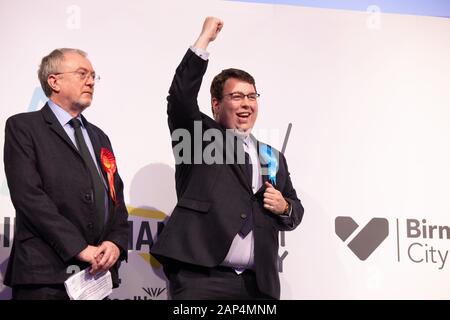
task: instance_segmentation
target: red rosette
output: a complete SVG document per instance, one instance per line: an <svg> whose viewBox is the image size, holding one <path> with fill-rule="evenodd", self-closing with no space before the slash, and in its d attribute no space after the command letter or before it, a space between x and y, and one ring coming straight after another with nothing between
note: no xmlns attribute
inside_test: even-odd
<svg viewBox="0 0 450 320"><path fill-rule="evenodd" d="M106 172L107 176L110 194L112 200L115 205L117 205L116 192L115 194L114 181L113 176L116 171L116 163L115 158L111 151L110 151L106 148L101 148L100 153L100 159L102 167L102 169Z"/></svg>

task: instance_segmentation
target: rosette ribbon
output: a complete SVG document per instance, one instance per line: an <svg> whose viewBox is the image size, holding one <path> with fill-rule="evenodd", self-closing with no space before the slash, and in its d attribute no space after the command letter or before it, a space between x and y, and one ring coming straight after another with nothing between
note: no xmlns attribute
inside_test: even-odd
<svg viewBox="0 0 450 320"><path fill-rule="evenodd" d="M266 167L265 170L267 170L268 181L275 187L276 185L276 174L278 170L278 158L274 153L271 147L267 145L263 144L260 144L259 148L260 160L262 167Z"/></svg>
<svg viewBox="0 0 450 320"><path fill-rule="evenodd" d="M115 189L114 184L114 173L117 171L115 158L111 151L110 151L106 148L101 148L100 153L100 157L102 168L107 175L109 190L111 198L115 206L116 204L117 206L117 201Z"/></svg>

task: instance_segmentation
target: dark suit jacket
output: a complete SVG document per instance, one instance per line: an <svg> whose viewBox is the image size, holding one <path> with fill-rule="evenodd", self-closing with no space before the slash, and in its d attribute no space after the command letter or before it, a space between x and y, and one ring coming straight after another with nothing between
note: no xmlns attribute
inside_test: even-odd
<svg viewBox="0 0 450 320"><path fill-rule="evenodd" d="M5 131L4 160L5 170L12 201L16 211L16 227L14 240L4 281L6 285L11 286L23 284L62 284L77 266L83 269L88 265L73 258L88 245L96 245L94 209L93 190L90 181L89 172L76 148L49 107L45 105L41 110L12 116L7 120ZM128 238L128 214L123 198L123 184L116 170L114 181L119 206L110 205L109 218L99 241L110 240L120 248L122 260L126 258ZM99 163L100 148L104 147L112 152L110 141L103 131L91 124L83 116L83 121L90 137ZM110 269L112 274L114 287L118 285L118 263Z"/></svg>
<svg viewBox="0 0 450 320"><path fill-rule="evenodd" d="M223 262L234 238L243 225L243 216L252 212L254 220L254 237L255 241L254 260L258 286L262 292L276 298L280 297L280 287L278 271L278 261L279 231L292 230L300 223L304 210L292 185L284 156L279 153L279 169L276 176L276 187L291 204L293 210L289 219L283 219L271 213L263 208L263 200L264 186L254 195L246 179L242 165L234 164L177 164L176 169L176 185L178 202L165 227L150 251L163 263L175 260L213 268ZM215 120L200 112L197 102L197 97L203 76L207 67L207 62L188 50L177 70L170 89L168 99L168 120L171 133L180 128L189 130L193 142L194 121L201 121L203 131L212 128L225 132ZM192 157L195 150L194 146L191 151ZM204 142L202 148L209 144Z"/></svg>

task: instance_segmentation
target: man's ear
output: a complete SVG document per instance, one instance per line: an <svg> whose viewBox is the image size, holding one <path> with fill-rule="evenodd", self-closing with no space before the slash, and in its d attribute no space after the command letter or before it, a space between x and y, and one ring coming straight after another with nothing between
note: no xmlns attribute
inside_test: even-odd
<svg viewBox="0 0 450 320"><path fill-rule="evenodd" d="M58 93L59 93L60 89L60 85L58 83L58 79L56 75L49 75L47 79L47 80L48 85L52 88L52 90Z"/></svg>
<svg viewBox="0 0 450 320"><path fill-rule="evenodd" d="M211 98L211 109L214 119L217 120L217 116L219 111L220 105L219 100L216 98Z"/></svg>

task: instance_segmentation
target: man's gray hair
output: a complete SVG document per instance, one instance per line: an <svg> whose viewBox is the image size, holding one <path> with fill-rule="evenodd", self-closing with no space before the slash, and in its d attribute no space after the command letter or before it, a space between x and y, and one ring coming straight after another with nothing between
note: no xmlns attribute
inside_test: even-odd
<svg viewBox="0 0 450 320"><path fill-rule="evenodd" d="M77 53L84 57L87 57L87 53L79 49L67 48L60 48L54 50L49 54L47 56L43 57L38 71L38 77L42 88L46 96L49 97L51 96L53 90L49 85L47 81L49 75L53 74L58 73L61 63L64 59L64 53Z"/></svg>

